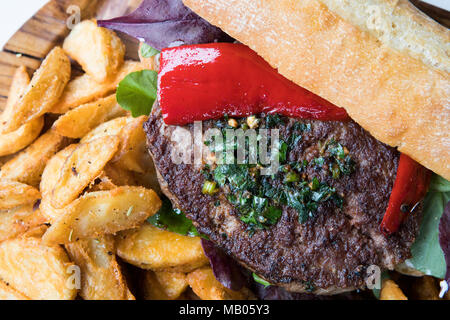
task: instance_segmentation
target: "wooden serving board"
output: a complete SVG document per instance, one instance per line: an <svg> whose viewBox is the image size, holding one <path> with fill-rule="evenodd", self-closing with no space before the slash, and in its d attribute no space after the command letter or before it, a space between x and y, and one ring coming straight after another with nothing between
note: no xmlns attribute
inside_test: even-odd
<svg viewBox="0 0 450 320"><path fill-rule="evenodd" d="M7 97L12 77L16 68L20 65L25 65L31 74L34 70L38 68L42 60L53 47L61 44L63 40L70 30L67 28L67 21L71 15L67 11L69 7L74 5L80 8L81 16L81 20L91 18L106 19L122 15L130 12L136 8L142 0L51 0L43 7L18 30L11 38L0 52L0 110L3 110ZM450 13L417 0L411 0L415 5L434 19L447 27L450 27ZM120 35L127 46L127 58L132 59L137 58L137 41L125 35ZM74 74L81 72L78 66L74 65Z"/></svg>

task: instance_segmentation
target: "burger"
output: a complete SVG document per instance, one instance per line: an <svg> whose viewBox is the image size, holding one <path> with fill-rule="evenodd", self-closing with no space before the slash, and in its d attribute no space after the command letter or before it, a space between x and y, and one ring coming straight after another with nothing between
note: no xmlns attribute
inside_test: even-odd
<svg viewBox="0 0 450 320"><path fill-rule="evenodd" d="M447 268L443 259L449 256L448 236L450 232L444 207L449 199L450 159L450 85L449 30L424 15L407 1L277 0L145 0L136 11L127 16L98 22L102 26L127 33L142 41L140 55L154 73L148 73L137 93L126 95L126 83L119 85L117 96L119 104L138 114L150 114L144 126L149 152L153 159L162 191L176 209L187 217L204 240L205 253L218 250L239 268L224 267L232 273L251 273L258 282L296 292L329 295L371 287L373 276L394 268L406 274L430 274L443 279ZM223 276L215 269L216 276L233 288L232 276ZM432 271L427 264L439 265L439 271Z"/></svg>

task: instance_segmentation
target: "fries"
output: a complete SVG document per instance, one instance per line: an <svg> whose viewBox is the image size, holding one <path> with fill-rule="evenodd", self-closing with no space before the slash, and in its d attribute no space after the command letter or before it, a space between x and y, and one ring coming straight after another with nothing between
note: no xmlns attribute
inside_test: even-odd
<svg viewBox="0 0 450 320"><path fill-rule="evenodd" d="M134 171L140 173L145 173L151 163L150 157L146 147L146 137L143 129L143 125L147 118L146 116L142 116L132 120L121 130L120 136L121 140L119 151L112 161L121 167L131 171Z"/></svg>
<svg viewBox="0 0 450 320"><path fill-rule="evenodd" d="M155 271L189 272L207 264L208 260L204 254L199 237L189 237L158 229L145 222L139 229L126 231L120 234L117 238L117 255L127 262L138 267Z"/></svg>
<svg viewBox="0 0 450 320"><path fill-rule="evenodd" d="M121 41L113 31L104 28L98 27L95 20L86 20L76 25L64 42L63 48L68 53L70 57L77 61L87 73L96 81L100 83L105 81L115 74L124 61L125 47ZM90 46L89 50L86 50L86 46Z"/></svg>
<svg viewBox="0 0 450 320"><path fill-rule="evenodd" d="M33 203L41 197L39 190L31 186L22 183L11 181L4 180L0 180L0 210L9 209L26 204Z"/></svg>
<svg viewBox="0 0 450 320"><path fill-rule="evenodd" d="M0 118L1 119L0 124L1 124L5 121L11 116L14 111L16 105L25 92L30 82L30 78L28 74L25 66L21 66L16 69L14 74L9 92L8 97L5 108Z"/></svg>
<svg viewBox="0 0 450 320"><path fill-rule="evenodd" d="M120 141L118 137L110 136L105 136L84 144L80 144L71 154L66 160L61 169L61 174L52 192L51 199L52 206L58 209L62 208L77 198L77 197L102 171L107 162L111 159L117 150Z"/></svg>
<svg viewBox="0 0 450 320"><path fill-rule="evenodd" d="M161 206L161 201L154 191L140 187L120 187L109 191L103 191L88 193L79 198L68 206L64 208L65 213L56 221L52 225L42 239L47 243L55 243L64 244L76 241L80 239L94 238L106 234L114 234L120 231L130 229L140 225L149 217L157 212Z"/></svg>
<svg viewBox="0 0 450 320"><path fill-rule="evenodd" d="M56 152L67 144L68 140L52 130L51 130L41 136L27 148L2 166L0 173L0 178L21 182L35 187L39 186L40 179L47 162Z"/></svg>
<svg viewBox="0 0 450 320"><path fill-rule="evenodd" d="M0 156L10 155L15 153L26 147L37 138L44 124L44 120L43 117L39 117L23 125L16 130L5 134L0 134ZM15 110L16 105L27 89L30 79L25 67L21 65L16 71L13 78L5 109L0 116L0 128L3 123L7 123L8 119L12 117Z"/></svg>
<svg viewBox="0 0 450 320"><path fill-rule="evenodd" d="M15 153L25 148L37 138L42 129L44 125L44 117L39 117L23 125L16 130L9 133L4 134L0 134L0 156L10 155Z"/></svg>
<svg viewBox="0 0 450 320"><path fill-rule="evenodd" d="M402 291L393 280L387 280L383 282L382 288L380 294L380 300L407 300L406 296L404 295Z"/></svg>
<svg viewBox="0 0 450 320"><path fill-rule="evenodd" d="M65 245L71 259L75 264L81 268L81 289L79 293L82 298L86 300L135 300L134 296L129 290L120 268L116 260L114 253L114 238L111 236L105 236L100 238L81 241Z"/></svg>
<svg viewBox="0 0 450 320"><path fill-rule="evenodd" d="M104 123L100 125L90 132L83 137L80 141L82 143L86 143L93 140L103 137L108 136L119 136L121 132L124 127L132 118L125 117L121 117L109 121Z"/></svg>
<svg viewBox="0 0 450 320"><path fill-rule="evenodd" d="M0 300L30 300L30 299L10 286L9 284L4 282L0 280Z"/></svg>
<svg viewBox="0 0 450 320"><path fill-rule="evenodd" d="M64 250L58 246L46 246L42 244L40 239L33 237L24 237L0 242L0 277L3 281L8 283L14 288L21 291L24 295L32 299L67 300L75 298L77 292L76 288L70 286L70 273L68 268L73 265L69 260Z"/></svg>
<svg viewBox="0 0 450 320"><path fill-rule="evenodd" d="M111 79L107 81L99 83L97 82L87 74L80 76L69 82L57 104L50 110L51 113L62 114L83 104L85 104L106 96L114 92L120 81L131 72L138 71L143 69L142 65L138 62L130 61L126 61L115 76Z"/></svg>
<svg viewBox="0 0 450 320"><path fill-rule="evenodd" d="M14 110L4 122L2 128L2 133L8 133L17 130L21 126L26 123L41 116L52 108L58 100L70 78L71 69L69 59L61 48L55 47L49 54L44 61L41 66L36 72L22 97L17 103Z"/></svg>
<svg viewBox="0 0 450 320"><path fill-rule="evenodd" d="M0 241L2 241L13 238L19 236L32 229L47 222L47 220L41 213L39 209L34 208L34 204L28 204L30 205L25 205L6 211L0 211Z"/></svg>
<svg viewBox="0 0 450 320"><path fill-rule="evenodd" d="M57 120L53 125L54 130L63 136L73 138L81 138L98 126L104 122L121 116L125 116L127 112L118 105L114 94L109 96L81 106L68 112Z"/></svg>
<svg viewBox="0 0 450 320"><path fill-rule="evenodd" d="M214 276L212 269L209 267L206 267L195 270L187 275L187 281L194 292L198 296L203 300L243 300L249 298L249 294L248 289L244 288L239 291L233 291L223 286Z"/></svg>
<svg viewBox="0 0 450 320"><path fill-rule="evenodd" d="M146 271L144 278L143 285L143 295L145 300L174 300L181 296L181 295L186 289L188 285L185 273L159 272Z"/></svg>

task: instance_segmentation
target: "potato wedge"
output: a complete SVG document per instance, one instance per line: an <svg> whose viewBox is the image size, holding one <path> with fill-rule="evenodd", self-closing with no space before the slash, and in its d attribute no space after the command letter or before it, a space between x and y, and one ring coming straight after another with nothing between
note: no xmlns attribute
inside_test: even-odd
<svg viewBox="0 0 450 320"><path fill-rule="evenodd" d="M117 86L121 80L131 72L142 70L143 68L140 62L130 61L126 61L115 76L111 79L102 83L96 82L93 78L86 74L78 77L69 82L58 103L51 109L50 113L62 114L83 104L85 104L106 96L112 93L116 90Z"/></svg>
<svg viewBox="0 0 450 320"><path fill-rule="evenodd" d="M1 167L0 176L1 179L8 179L28 184L35 187L39 186L40 179L47 162L51 157L68 143L68 139L58 134L55 131L51 130L41 136L23 151L10 160Z"/></svg>
<svg viewBox="0 0 450 320"><path fill-rule="evenodd" d="M21 66L16 69L13 77L10 88L5 108L0 118L1 119L0 123L2 123L11 116L14 111L16 105L19 101L25 92L30 82L30 78L28 74L25 66Z"/></svg>
<svg viewBox="0 0 450 320"><path fill-rule="evenodd" d="M52 108L59 99L64 89L70 78L71 68L69 59L60 47L55 47L48 55L43 62L41 66L36 72L22 97L17 103L13 111L2 127L2 133L8 133L16 130L25 123L41 116Z"/></svg>
<svg viewBox="0 0 450 320"><path fill-rule="evenodd" d="M93 140L106 136L119 136L123 128L131 121L132 117L121 117L105 122L101 124L97 127L84 136L80 141L80 143L86 143Z"/></svg>
<svg viewBox="0 0 450 320"><path fill-rule="evenodd" d="M0 180L0 210L11 209L19 206L36 202L36 200L40 199L41 197L40 191L31 186L18 182L6 180Z"/></svg>
<svg viewBox="0 0 450 320"><path fill-rule="evenodd" d="M56 183L51 195L51 202L52 206L58 209L62 208L77 198L80 193L101 173L104 167L114 155L116 152L120 141L118 137L110 136L105 136L84 144L80 144L71 154L66 160L61 169L60 177Z"/></svg>
<svg viewBox="0 0 450 320"><path fill-rule="evenodd" d="M119 37L111 30L104 28L98 27L95 20L86 20L77 24L64 41L63 48L69 55L69 56L80 64L85 72L91 76L94 80L100 83L105 81L115 75L124 61L125 47Z"/></svg>
<svg viewBox="0 0 450 320"><path fill-rule="evenodd" d="M137 180L134 176L133 173L120 167L115 164L110 163L105 166L104 171L106 177L113 183L118 186L135 186L140 185Z"/></svg>
<svg viewBox="0 0 450 320"><path fill-rule="evenodd" d="M83 240L65 245L70 258L81 270L81 288L79 295L85 300L136 300L130 291L115 256L114 240L113 236L106 236L96 239Z"/></svg>
<svg viewBox="0 0 450 320"><path fill-rule="evenodd" d="M380 294L380 300L408 300L406 296L404 295L402 291L394 281L390 280L385 280L382 285L382 288Z"/></svg>
<svg viewBox="0 0 450 320"><path fill-rule="evenodd" d="M15 153L23 149L33 142L39 135L44 125L44 117L38 117L23 125L16 130L9 133L4 134L0 134L0 156L10 155Z"/></svg>
<svg viewBox="0 0 450 320"><path fill-rule="evenodd" d="M11 287L11 285L0 280L0 300L30 300L30 299L15 289Z"/></svg>
<svg viewBox="0 0 450 320"><path fill-rule="evenodd" d="M19 288L22 293L33 300L67 300L74 299L77 293L76 289L70 286L70 272L68 268L73 265L69 260L65 251L59 245L47 246L43 245L40 239L33 237L24 237L0 242L0 278L15 288Z"/></svg>
<svg viewBox="0 0 450 320"><path fill-rule="evenodd" d="M47 163L44 169L41 177L40 186L40 191L44 199L50 196L59 178L64 164L66 160L73 152L78 146L78 144L71 144L65 148L54 155Z"/></svg>
<svg viewBox="0 0 450 320"><path fill-rule="evenodd" d="M145 222L138 230L128 230L121 233L116 237L117 253L124 261L141 268L157 271L189 272L197 268L208 264L208 260L204 254L201 244L200 238L184 236L159 229Z"/></svg>
<svg viewBox="0 0 450 320"><path fill-rule="evenodd" d="M251 298L251 293L248 289L244 287L239 291L233 291L225 287L215 278L211 267L203 267L192 272L187 275L187 281L189 285L197 296L204 300L243 300Z"/></svg>
<svg viewBox="0 0 450 320"><path fill-rule="evenodd" d="M120 187L113 190L88 193L79 198L68 206L64 208L65 212L59 219L54 222L43 237L46 243L58 243L63 244L73 242L79 239L84 239L97 237L106 234L114 234L120 231L134 228L140 225L149 217L156 213L161 208L161 201L154 191L140 187Z"/></svg>
<svg viewBox="0 0 450 320"><path fill-rule="evenodd" d="M121 108L117 103L115 95L112 95L81 106L68 112L62 116L53 124L53 128L61 135L72 138L81 138L99 125L109 120L126 115L127 111Z"/></svg>
<svg viewBox="0 0 450 320"><path fill-rule="evenodd" d="M174 300L178 298L186 289L188 285L186 278L186 274L183 273L161 272L146 271L143 279L142 288L143 292L143 296L145 300Z"/></svg>
<svg viewBox="0 0 450 320"><path fill-rule="evenodd" d="M27 123L26 123L16 130L5 134L0 134L0 156L10 155L15 153L26 147L37 138L44 124L44 120L43 117L39 117ZM15 72L10 89L5 109L0 116L0 126L7 122L14 114L16 105L26 91L30 81L30 79L25 67L21 66Z"/></svg>
<svg viewBox="0 0 450 320"><path fill-rule="evenodd" d="M141 116L130 121L122 130L119 135L121 139L119 150L116 155L112 160L112 162L125 169L140 173L145 173L152 164L146 145L146 136L143 127L144 122L148 119L146 116Z"/></svg>
<svg viewBox="0 0 450 320"><path fill-rule="evenodd" d="M33 203L28 205L24 205L14 209L6 211L0 211L0 242L5 240L19 236L32 229L47 222L47 220L42 214L39 209L35 209Z"/></svg>
<svg viewBox="0 0 450 320"><path fill-rule="evenodd" d="M57 209L52 206L50 202L51 193L53 190L60 176L62 168L66 160L78 146L77 144L73 144L68 146L64 149L60 151L56 154L48 161L42 174L40 185L40 190L42 197L40 206L40 210L43 216L50 222L54 222L65 212L64 209Z"/></svg>

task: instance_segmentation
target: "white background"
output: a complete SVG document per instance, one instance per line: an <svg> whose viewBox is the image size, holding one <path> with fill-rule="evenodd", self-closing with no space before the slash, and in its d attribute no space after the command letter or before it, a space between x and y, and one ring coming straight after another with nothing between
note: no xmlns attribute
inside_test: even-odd
<svg viewBox="0 0 450 320"><path fill-rule="evenodd" d="M0 47L2 47L13 34L27 20L41 7L48 1L46 0L1 0L0 7ZM427 2L446 9L450 12L450 0L427 0Z"/></svg>

